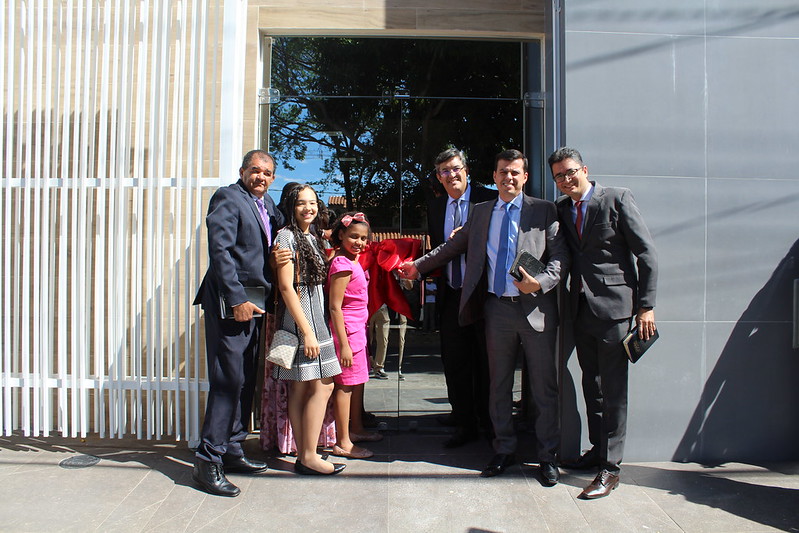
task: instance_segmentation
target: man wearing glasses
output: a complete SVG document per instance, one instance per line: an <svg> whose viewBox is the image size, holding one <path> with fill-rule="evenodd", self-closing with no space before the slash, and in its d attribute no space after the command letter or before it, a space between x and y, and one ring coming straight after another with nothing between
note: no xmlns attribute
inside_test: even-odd
<svg viewBox="0 0 799 533"><path fill-rule="evenodd" d="M588 169L577 150L563 146L547 159L557 187L564 194L556 203L562 229L572 255L569 290L575 342L582 373L582 386L585 399L591 449L574 462L563 462L563 467L579 469L598 468L599 472L594 480L579 496L583 499L593 499L607 496L618 485L626 428L628 380L628 361L620 341L628 332L633 315L641 338L646 339L655 332L654 306L656 297L657 259L654 243L629 189L604 186L588 180Z"/></svg>
<svg viewBox="0 0 799 533"><path fill-rule="evenodd" d="M490 397L489 409L495 435L493 442L495 454L480 474L484 477L499 476L515 463L518 441L512 420L513 385L519 346L528 368L527 376L536 409L535 434L541 481L547 486L554 486L559 480L556 458L560 439L558 419L558 387L555 351L557 328L559 324L556 289L569 264L568 250L559 229L556 207L552 202L531 197L522 192L528 178L528 160L519 150L506 150L496 156L493 177L498 190L498 201L477 204L466 225L447 242L415 261L402 264L403 277L412 278L446 264L463 253L467 253L459 313L460 324L469 326L484 320L489 363ZM542 270L534 273L519 269L520 281L509 273L517 254L524 250L541 263Z"/></svg>
<svg viewBox="0 0 799 533"><path fill-rule="evenodd" d="M465 267L465 254L461 254L441 269L441 276L437 281L436 305L440 335L441 352L448 397L453 411L447 423L456 427L455 432L443 445L448 448L459 447L478 438L480 429L491 429L488 413L488 372L485 348L485 334L483 325L463 327L458 324L458 310ZM497 192L483 187L468 184L468 168L465 153L454 147L440 153L435 160L436 178L448 194L432 199L428 208L428 229L433 249L447 241L453 233L465 224L477 203L496 200Z"/></svg>

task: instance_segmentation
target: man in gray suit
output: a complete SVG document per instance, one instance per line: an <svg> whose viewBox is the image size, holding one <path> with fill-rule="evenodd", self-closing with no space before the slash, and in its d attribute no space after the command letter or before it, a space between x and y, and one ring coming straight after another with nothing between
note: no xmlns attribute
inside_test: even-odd
<svg viewBox="0 0 799 533"><path fill-rule="evenodd" d="M494 177L500 199L476 204L465 226L449 240L423 257L402 267L403 275L409 278L441 267L465 252L466 262L459 308L459 323L465 326L484 319L488 354L490 387L489 411L495 434L494 445L495 455L481 473L485 478L499 475L515 462L517 442L512 419L512 393L518 348L521 343L537 413L536 422L537 454L543 483L551 487L559 481L559 473L555 464L559 444L558 389L555 347L558 318L556 291L562 272L568 268L568 251L560 231L554 204L521 193L528 178L526 157L518 150L508 150L496 155ZM545 270L533 276L522 269L523 279L519 283L507 273L520 250L526 250L545 265Z"/></svg>
<svg viewBox="0 0 799 533"><path fill-rule="evenodd" d="M628 361L620 341L628 333L633 315L641 338L648 339L655 331L654 311L657 275L657 258L653 241L630 191L624 188L604 187L588 180L588 169L577 150L565 147L557 150L548 159L553 177L560 191L564 193L556 202L562 228L572 256L569 291L569 299L574 325L574 335L578 358L582 371L582 385L586 406L590 441L593 447L573 463L564 463L564 467L582 469L598 467L600 471L594 480L579 496L585 500L607 496L618 484L626 429L628 378Z"/></svg>
<svg viewBox="0 0 799 533"><path fill-rule="evenodd" d="M245 155L239 171L240 179L235 183L217 190L211 198L206 219L208 230L209 268L196 295L195 303L204 308L209 390L200 444L197 448L193 478L199 487L212 495L237 496L241 490L226 479L225 472L256 473L268 469L265 463L252 461L245 457L242 444L247 435L256 378L258 352L265 310L249 300L245 289L249 287L263 287L268 303L273 283L268 257L277 230L285 220L266 191L274 180L275 161L271 155L261 150L253 150ZM222 317L220 295L232 308L233 318Z"/></svg>

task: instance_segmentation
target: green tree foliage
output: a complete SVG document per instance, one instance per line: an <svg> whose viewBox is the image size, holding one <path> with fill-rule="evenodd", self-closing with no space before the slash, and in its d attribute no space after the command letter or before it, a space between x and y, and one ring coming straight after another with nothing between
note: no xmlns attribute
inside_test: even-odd
<svg viewBox="0 0 799 533"><path fill-rule="evenodd" d="M281 38L274 40L272 60L272 87L279 89L282 98L271 110L271 149L288 169L292 160L305 160L309 146L320 145L331 155L324 159L319 183L333 184L344 189L349 207L366 211L376 226L387 228L398 225L400 182L402 187L403 229L423 227L425 197L434 194L433 157L442 150L453 145L465 150L470 160L472 181L490 183L495 154L506 148L521 148L523 139L523 108L521 100L521 47L520 43L477 41L444 41L417 39Z"/></svg>

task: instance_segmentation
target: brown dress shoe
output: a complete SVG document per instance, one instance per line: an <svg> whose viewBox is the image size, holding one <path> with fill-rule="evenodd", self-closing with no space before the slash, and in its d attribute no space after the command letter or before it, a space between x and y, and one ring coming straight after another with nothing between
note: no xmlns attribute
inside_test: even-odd
<svg viewBox="0 0 799 533"><path fill-rule="evenodd" d="M589 486L584 489L578 498L583 499L595 499L607 496L618 486L620 480L618 474L611 473L603 468Z"/></svg>

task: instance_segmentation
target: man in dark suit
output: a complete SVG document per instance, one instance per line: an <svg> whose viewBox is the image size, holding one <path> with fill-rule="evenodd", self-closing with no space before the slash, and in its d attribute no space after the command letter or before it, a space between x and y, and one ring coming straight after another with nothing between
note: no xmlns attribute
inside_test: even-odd
<svg viewBox="0 0 799 533"><path fill-rule="evenodd" d="M214 495L237 496L241 490L226 479L225 472L256 473L266 470L267 464L246 459L242 446L250 417L256 378L257 360L265 309L248 300L244 287L264 287L268 303L273 281L268 262L268 254L276 232L285 220L266 191L274 180L275 163L271 154L255 149L244 156L237 183L218 189L211 198L206 221L208 232L209 266L194 302L204 308L209 390L200 444L197 448L193 479L204 490ZM220 295L233 309L233 318L223 318L220 306Z"/></svg>
<svg viewBox="0 0 799 533"><path fill-rule="evenodd" d="M440 336L441 355L449 402L452 407L452 421L456 428L454 433L443 445L449 448L455 448L477 439L481 427L487 430L490 426L488 411L488 370L485 343L485 332L482 322L465 327L458 324L458 309L467 257L463 253L443 267L437 282L436 305ZM428 207L428 229L433 249L440 245L465 224L477 203L496 200L496 191L468 184L468 168L465 154L454 147L440 153L435 159L436 177L447 193L431 200Z"/></svg>
<svg viewBox="0 0 799 533"><path fill-rule="evenodd" d="M594 480L579 496L585 500L606 496L618 485L626 428L628 380L628 361L620 341L627 334L633 315L641 338L648 339L655 331L654 311L657 275L657 258L653 241L630 191L624 188L604 187L588 180L588 169L577 150L565 147L557 150L548 159L553 177L560 191L564 193L556 202L561 225L572 255L569 294L577 353L582 372L582 384L586 405L590 441L593 447L576 461L563 466L581 469L599 467L599 472Z"/></svg>
<svg viewBox="0 0 799 533"><path fill-rule="evenodd" d="M494 180L499 192L499 201L477 204L466 225L448 241L418 260L404 264L401 269L405 277L414 277L442 266L464 253L468 253L459 308L459 322L464 327L484 319L488 354L490 386L489 409L495 435L493 444L496 453L481 474L484 478L502 474L515 460L517 441L512 422L513 384L519 343L526 360L530 385L537 411L535 426L540 474L545 485L552 486L559 481L559 473L555 464L559 445L558 388L555 349L558 314L556 294L562 271L568 268L568 251L560 233L555 205L551 202L530 197L521 192L528 178L526 157L518 150L508 150L496 155ZM520 283L507 274L516 254L525 249L545 265L545 269L533 277L522 269L523 278Z"/></svg>

